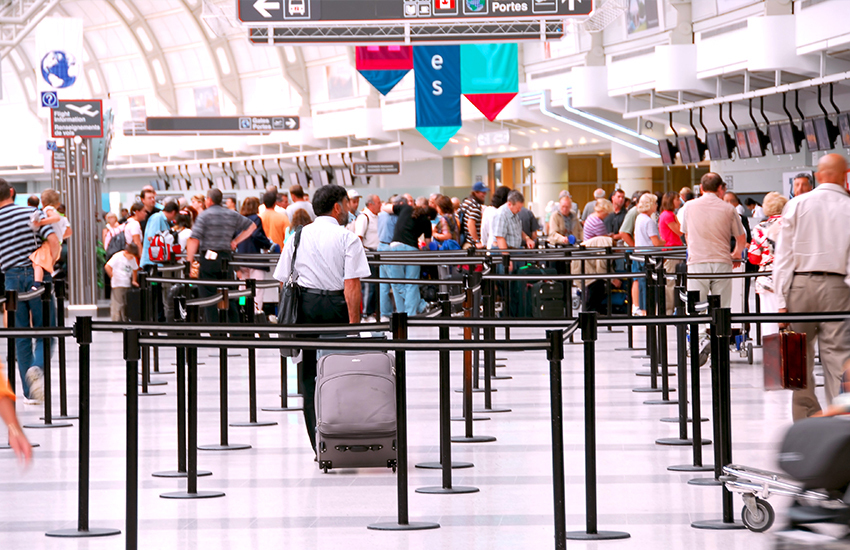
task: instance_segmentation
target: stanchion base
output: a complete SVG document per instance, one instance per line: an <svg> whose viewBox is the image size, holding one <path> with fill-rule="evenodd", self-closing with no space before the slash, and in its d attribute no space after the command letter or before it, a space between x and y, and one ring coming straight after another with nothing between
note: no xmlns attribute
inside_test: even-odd
<svg viewBox="0 0 850 550"><path fill-rule="evenodd" d="M728 523L724 522L721 520L705 520L691 523L691 527L696 529L715 530L741 530L746 528L743 523L739 521L735 521Z"/></svg>
<svg viewBox="0 0 850 550"><path fill-rule="evenodd" d="M159 497L166 499L204 499L222 497L226 496L224 492L214 491L199 491L195 493L181 492L162 493Z"/></svg>
<svg viewBox="0 0 850 550"><path fill-rule="evenodd" d="M511 412L511 409L503 408L492 408L488 409L484 408L482 409L473 409L474 414L475 413L502 413Z"/></svg>
<svg viewBox="0 0 850 550"><path fill-rule="evenodd" d="M504 376L494 375L496 376L491 375L491 380L511 380L512 378L512 376Z"/></svg>
<svg viewBox="0 0 850 550"><path fill-rule="evenodd" d="M140 397L149 396L162 396L167 394L164 392L143 392L139 391L137 395ZM123 395L126 397L126 394Z"/></svg>
<svg viewBox="0 0 850 550"><path fill-rule="evenodd" d="M278 407L276 408L263 408L260 410L267 412L278 412L297 411L301 411L304 409L301 407Z"/></svg>
<svg viewBox="0 0 850 550"><path fill-rule="evenodd" d="M414 465L416 468L425 469L441 470L443 465L439 462L425 462ZM469 462L462 462L452 461L451 468L454 469L461 469L470 468L474 467L474 464Z"/></svg>
<svg viewBox="0 0 850 550"><path fill-rule="evenodd" d="M632 358L637 359L650 359L652 358L648 355L644 355L646 354L642 355L638 355L632 356Z"/></svg>
<svg viewBox="0 0 850 550"><path fill-rule="evenodd" d="M632 391L636 393L659 393L662 391L661 388L641 387L639 388L634 388Z"/></svg>
<svg viewBox="0 0 850 550"><path fill-rule="evenodd" d="M472 393L483 393L486 391L482 388L472 388ZM457 389L456 388L455 393L463 393L463 389ZM498 390L494 388L491 388L491 392L497 392Z"/></svg>
<svg viewBox="0 0 850 550"><path fill-rule="evenodd" d="M78 420L79 418L78 416L62 415L58 416L53 416L52 419L55 420ZM44 416L38 418L41 420L44 420Z"/></svg>
<svg viewBox="0 0 850 550"><path fill-rule="evenodd" d="M277 422L269 421L264 421L262 422L238 422L228 424L232 427L255 427L274 426L278 424Z"/></svg>
<svg viewBox="0 0 850 550"><path fill-rule="evenodd" d="M660 445L671 446L693 446L693 439L665 438L661 438L656 440L656 444ZM711 441L707 439L702 439L702 445L710 445Z"/></svg>
<svg viewBox="0 0 850 550"><path fill-rule="evenodd" d="M700 486L719 486L723 483L712 477L706 477L704 478L695 478L691 479L687 482L689 485Z"/></svg>
<svg viewBox="0 0 850 550"><path fill-rule="evenodd" d="M118 529L104 528L90 528L90 529L83 531L76 529L62 529L46 532L44 536L59 538L75 538L98 537L111 536L120 534L122 532Z"/></svg>
<svg viewBox="0 0 850 550"><path fill-rule="evenodd" d="M648 405L671 405L678 404L678 400L674 400L666 399L668 400L661 399L659 400L647 400L642 403Z"/></svg>
<svg viewBox="0 0 850 550"><path fill-rule="evenodd" d="M0 450L8 450L12 449L10 445L7 443L3 443L5 444L0 444ZM40 444L31 442L30 445L33 448L40 447Z"/></svg>
<svg viewBox="0 0 850 550"><path fill-rule="evenodd" d="M566 533L566 540L581 540L585 541L602 540L614 540L630 538L630 534L626 532L612 531L601 531L592 534L590 533L579 531L570 531Z"/></svg>
<svg viewBox="0 0 850 550"><path fill-rule="evenodd" d="M246 444L231 444L225 445L215 444L213 445L199 445L197 450L210 451L226 451L243 450L250 449L252 445Z"/></svg>
<svg viewBox="0 0 850 550"><path fill-rule="evenodd" d="M368 525L366 529L384 531L407 531L422 530L437 529L441 527L438 523L422 522L410 522L406 524L401 524L394 522L383 522Z"/></svg>
<svg viewBox="0 0 850 550"><path fill-rule="evenodd" d="M197 362L197 365L206 365L206 363L204 362L201 361ZM177 364L178 363L174 362L170 364L173 366L177 366Z"/></svg>
<svg viewBox="0 0 850 550"><path fill-rule="evenodd" d="M475 435L471 437L461 436L452 437L451 441L455 443L473 443L490 442L494 442L497 440L496 437L483 435Z"/></svg>
<svg viewBox="0 0 850 550"><path fill-rule="evenodd" d="M676 417L666 417L659 420L662 422L669 423L678 423L680 418ZM701 422L707 422L709 419L705 417L701 417ZM693 418L687 418L687 422L692 422Z"/></svg>
<svg viewBox="0 0 850 550"><path fill-rule="evenodd" d="M189 473L180 471L165 471L155 472L151 474L153 477L168 478L187 478ZM199 470L197 474L198 477L202 477L211 476L213 472L207 471L203 471Z"/></svg>
<svg viewBox="0 0 850 550"><path fill-rule="evenodd" d="M623 347L625 348L614 348L614 351L636 351L642 348L627 347Z"/></svg>
<svg viewBox="0 0 850 550"><path fill-rule="evenodd" d="M681 472L693 472L714 471L714 465L707 465L699 466L686 464L684 465L676 465L670 466L666 469L670 471Z"/></svg>
<svg viewBox="0 0 850 550"><path fill-rule="evenodd" d="M488 417L473 417L473 421L487 421L491 419ZM465 421L465 417L453 417L452 416L451 421L461 422Z"/></svg>
<svg viewBox="0 0 850 550"><path fill-rule="evenodd" d="M639 371L635 373L635 376L642 377L651 377L652 375L651 371L646 370L648 371ZM676 376L676 373L670 370L668 372L668 376ZM662 371L661 373L660 367L657 373L658 376L662 376Z"/></svg>
<svg viewBox="0 0 850 550"><path fill-rule="evenodd" d="M303 396L302 394L292 393L287 395L288 398L303 398ZM278 397L282 398L283 396L280 394L278 394Z"/></svg>
<svg viewBox="0 0 850 550"><path fill-rule="evenodd" d="M54 423L48 424L26 424L21 427L31 429L39 429L60 428L70 427L74 425L68 423Z"/></svg>
<svg viewBox="0 0 850 550"><path fill-rule="evenodd" d="M169 371L161 370L157 371L152 369L151 374L154 375L170 375L175 373L175 371Z"/></svg>
<svg viewBox="0 0 850 550"><path fill-rule="evenodd" d="M166 381L149 381L147 385L150 386L159 386L166 385L169 383ZM138 385L141 386L143 385L142 382L139 382Z"/></svg>
<svg viewBox="0 0 850 550"><path fill-rule="evenodd" d="M461 486L457 486L447 489L442 487L434 486L432 487L426 487L415 489L415 493L428 494L466 494L479 492L479 489L475 487Z"/></svg>

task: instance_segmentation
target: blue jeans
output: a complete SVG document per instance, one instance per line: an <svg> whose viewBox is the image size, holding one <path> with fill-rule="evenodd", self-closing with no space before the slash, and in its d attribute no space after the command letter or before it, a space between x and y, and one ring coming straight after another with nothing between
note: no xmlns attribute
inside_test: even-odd
<svg viewBox="0 0 850 550"><path fill-rule="evenodd" d="M392 284L393 292L397 311L407 313L409 318L423 311L427 308L427 303L421 299L419 286L414 284L409 285L405 284ZM390 277L397 279L419 279L421 269L419 265L412 265L400 266L394 265L386 267L390 268ZM394 243L391 247L391 251L416 251L418 249L409 245L398 243Z"/></svg>
<svg viewBox="0 0 850 550"><path fill-rule="evenodd" d="M33 338L15 338L17 360L23 395L29 397L29 386L26 379L26 371L33 366L43 367L45 365L44 356L43 339L36 339L33 351ZM29 301L19 301L15 317L16 328L43 327L42 302L40 297ZM14 267L5 272L5 290L13 290L21 293L29 291L33 287L34 277L32 267ZM50 303L50 317L48 326L55 326L55 304L51 296ZM50 274L44 273L44 283L52 280ZM55 347L56 339L52 337L50 347L51 352Z"/></svg>
<svg viewBox="0 0 850 550"><path fill-rule="evenodd" d="M394 310L393 303L390 297L390 284L380 284L379 303L380 301L380 315L383 317L390 317ZM382 278L390 278L391 266L385 265L379 265L379 276ZM389 244L379 243L377 251L389 251L391 248Z"/></svg>
<svg viewBox="0 0 850 550"><path fill-rule="evenodd" d="M646 311L646 303L647 283L645 278L639 278L637 280L639 287L639 309ZM632 261L632 273L645 273L645 262Z"/></svg>

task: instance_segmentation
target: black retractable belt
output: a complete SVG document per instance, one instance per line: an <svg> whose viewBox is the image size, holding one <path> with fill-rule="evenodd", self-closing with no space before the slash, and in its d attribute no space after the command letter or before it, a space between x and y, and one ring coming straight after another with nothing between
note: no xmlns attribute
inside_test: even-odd
<svg viewBox="0 0 850 550"><path fill-rule="evenodd" d="M67 388L66 365L66 344L64 336L58 336L58 343L59 380L60 396L60 416L54 416L54 419L69 420L77 419L77 416L68 415L67 408ZM56 299L56 319L58 327L65 327L65 282L61 279L56 279L53 284L54 292Z"/></svg>

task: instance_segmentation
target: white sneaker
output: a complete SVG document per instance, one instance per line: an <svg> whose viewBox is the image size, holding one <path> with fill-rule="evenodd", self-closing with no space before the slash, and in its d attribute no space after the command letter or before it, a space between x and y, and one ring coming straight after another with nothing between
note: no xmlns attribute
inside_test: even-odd
<svg viewBox="0 0 850 550"><path fill-rule="evenodd" d="M26 379L29 386L29 397L30 399L39 403L43 402L44 398L44 392L43 371L41 367L33 366L28 369L26 375Z"/></svg>
<svg viewBox="0 0 850 550"><path fill-rule="evenodd" d="M381 316L380 318L380 322L382 323L386 323L390 322L390 317L386 316Z"/></svg>
<svg viewBox="0 0 850 550"><path fill-rule="evenodd" d="M703 335L700 340L699 353L698 359L700 367L704 366L708 361L710 357L710 339L707 335Z"/></svg>

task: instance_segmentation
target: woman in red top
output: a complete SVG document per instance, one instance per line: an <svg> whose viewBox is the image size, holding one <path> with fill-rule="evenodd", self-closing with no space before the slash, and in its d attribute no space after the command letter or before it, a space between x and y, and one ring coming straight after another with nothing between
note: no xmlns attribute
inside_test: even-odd
<svg viewBox="0 0 850 550"><path fill-rule="evenodd" d="M681 199L678 193L672 192L667 192L663 197L661 203L661 214L658 222L659 230L659 234L666 246L683 246L681 238L683 234L681 230L680 224L675 214L675 210L681 205ZM675 281L668 279L666 283L666 303L668 315L672 315L675 303L674 289ZM668 273L675 273L677 265L682 261L669 259L665 261L664 269Z"/></svg>
<svg viewBox="0 0 850 550"><path fill-rule="evenodd" d="M663 197L661 205L661 214L659 220L659 232L660 236L667 246L682 246L681 236L683 234L674 211L681 205L681 200L678 194L674 192L668 192Z"/></svg>

